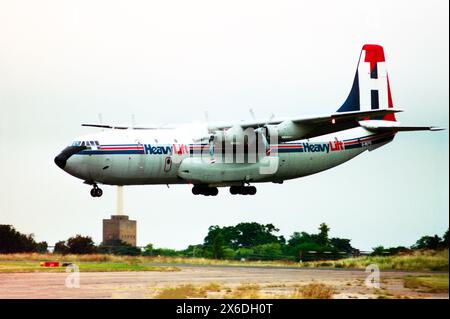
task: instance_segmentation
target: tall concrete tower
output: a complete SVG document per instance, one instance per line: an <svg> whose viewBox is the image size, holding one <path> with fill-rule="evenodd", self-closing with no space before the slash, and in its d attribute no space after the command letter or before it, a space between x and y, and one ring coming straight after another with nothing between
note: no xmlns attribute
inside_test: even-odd
<svg viewBox="0 0 450 319"><path fill-rule="evenodd" d="M136 246L136 242L137 224L135 220L129 220L129 217L123 214L123 186L117 186L117 206L116 215L111 215L111 219L103 219L103 245L113 245L119 240L120 240L133 246Z"/></svg>

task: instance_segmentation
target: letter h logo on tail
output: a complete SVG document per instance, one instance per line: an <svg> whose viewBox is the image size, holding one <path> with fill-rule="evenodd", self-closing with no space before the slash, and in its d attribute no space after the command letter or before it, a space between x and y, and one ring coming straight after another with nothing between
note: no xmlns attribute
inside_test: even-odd
<svg viewBox="0 0 450 319"><path fill-rule="evenodd" d="M364 111L369 110L393 108L393 103L390 88L383 47L379 45L367 44L362 47L352 88L348 97L344 103L336 112ZM389 114L382 119L395 121L394 114Z"/></svg>

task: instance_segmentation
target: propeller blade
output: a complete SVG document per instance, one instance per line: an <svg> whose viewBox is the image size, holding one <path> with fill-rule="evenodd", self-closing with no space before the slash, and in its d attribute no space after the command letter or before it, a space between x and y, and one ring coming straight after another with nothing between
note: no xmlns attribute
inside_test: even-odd
<svg viewBox="0 0 450 319"><path fill-rule="evenodd" d="M215 138L214 135L211 135L209 139L209 150L210 158L210 162L213 163L215 162L215 155L214 138Z"/></svg>
<svg viewBox="0 0 450 319"><path fill-rule="evenodd" d="M249 112L253 120L256 121L256 117L254 112L252 108L249 108Z"/></svg>
<svg viewBox="0 0 450 319"><path fill-rule="evenodd" d="M270 145L268 141L265 133L265 129L264 127L260 127L255 130L255 132L261 136L262 138L263 143L265 148L266 155L269 155L270 153Z"/></svg>

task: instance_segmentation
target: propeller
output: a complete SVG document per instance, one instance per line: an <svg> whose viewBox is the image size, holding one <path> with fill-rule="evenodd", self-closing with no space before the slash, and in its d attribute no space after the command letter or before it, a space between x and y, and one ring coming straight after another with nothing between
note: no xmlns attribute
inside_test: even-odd
<svg viewBox="0 0 450 319"><path fill-rule="evenodd" d="M213 134L212 133L209 137L209 149L210 161L211 163L215 163L215 143L214 145L215 139L215 135ZM209 121L209 114L207 110L205 110L204 113L205 121L208 127Z"/></svg>
<svg viewBox="0 0 450 319"><path fill-rule="evenodd" d="M255 130L256 134L259 134L262 138L263 143L265 148L265 151L266 155L270 155L270 145L267 139L266 135L266 131L265 127L261 127L256 129Z"/></svg>
<svg viewBox="0 0 450 319"><path fill-rule="evenodd" d="M215 146L214 142L215 140L215 136L212 134L209 139L209 147L210 161L211 163L215 163Z"/></svg>
<svg viewBox="0 0 450 319"><path fill-rule="evenodd" d="M265 148L265 151L266 155L270 155L270 144L268 141L266 134L266 126L272 121L275 116L273 113L272 113L266 122L261 126L255 129L255 133L260 135L262 138L263 143ZM249 111L251 115L255 121L256 123L256 118L252 109L250 107Z"/></svg>

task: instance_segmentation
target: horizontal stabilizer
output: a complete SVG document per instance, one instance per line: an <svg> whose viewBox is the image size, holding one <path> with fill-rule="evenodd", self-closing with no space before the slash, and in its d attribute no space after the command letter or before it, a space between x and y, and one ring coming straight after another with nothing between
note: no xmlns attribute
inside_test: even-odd
<svg viewBox="0 0 450 319"><path fill-rule="evenodd" d="M391 132L414 131L437 131L444 130L444 128L437 127L433 126L403 126L398 122L379 120L368 120L366 121L359 121L359 124L366 129L373 132Z"/></svg>

